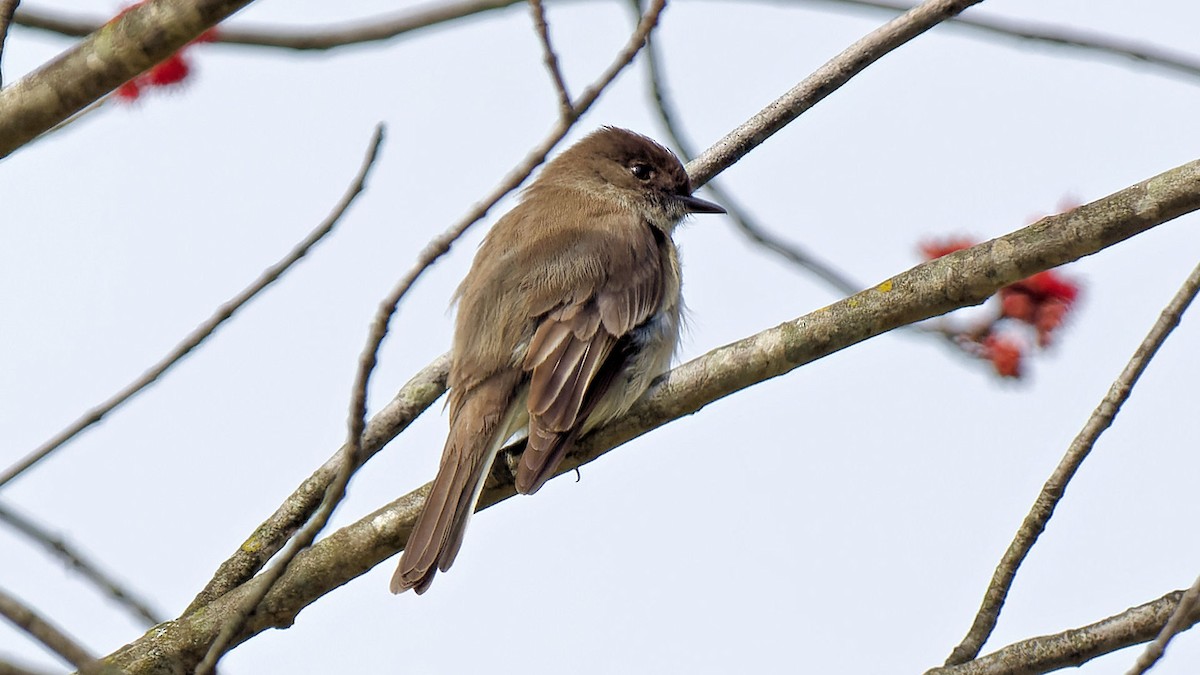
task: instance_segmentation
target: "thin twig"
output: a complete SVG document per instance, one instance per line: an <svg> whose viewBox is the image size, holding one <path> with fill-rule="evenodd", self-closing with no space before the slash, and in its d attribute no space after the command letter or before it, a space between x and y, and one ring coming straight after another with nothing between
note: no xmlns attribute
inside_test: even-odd
<svg viewBox="0 0 1200 675"><path fill-rule="evenodd" d="M1200 289L1200 265L1198 265L1167 306L1067 450L1064 456L1044 485L995 571L980 608L967 634L946 660L945 665L950 666L965 663L975 658L993 631L1018 569L1045 528L1057 505L1063 497L1068 484L1089 454L1098 438L1113 422L1120 409L1131 394L1134 386Z"/></svg>
<svg viewBox="0 0 1200 675"><path fill-rule="evenodd" d="M373 17L336 26L317 29L272 27L223 27L217 42L245 46L297 50L327 50L364 43L388 40L406 33L479 13L506 8L523 0L457 0L387 15ZM1193 55L1164 49L1156 45L1116 36L1048 24L995 18L970 17L952 19L949 23L1023 41L1031 40L1108 55L1120 56L1194 77L1200 77L1200 60ZM84 37L103 24L103 20L66 16L56 12L25 8L16 12L14 24L71 37ZM818 0L824 4L836 3L890 11L903 11L911 5L895 2L869 2L861 0Z"/></svg>
<svg viewBox="0 0 1200 675"><path fill-rule="evenodd" d="M375 160L382 135L382 127L376 129L370 150L365 157L353 182L328 216L283 258L263 271L256 280L228 301L218 307L214 314L202 323L146 372L105 401L94 407L15 464L6 469L0 476L0 488L64 445L151 385L211 336L221 324L230 319L251 300L281 277L319 242L332 232L349 207L364 188L367 175Z"/></svg>
<svg viewBox="0 0 1200 675"><path fill-rule="evenodd" d="M193 600L182 615L188 615L254 577L318 508L325 493L336 477L346 445L340 448L287 498L221 566L203 590ZM371 418L362 437L359 463L365 462L401 433L425 410L445 392L449 365L449 354L443 354L417 373L402 387L394 398Z"/></svg>
<svg viewBox="0 0 1200 675"><path fill-rule="evenodd" d="M60 537L50 532L26 516L19 513L0 503L0 519L49 551L109 596L137 616L148 626L157 624L164 620L159 613L152 609L147 602L123 586L96 564L88 560L70 544Z"/></svg>
<svg viewBox="0 0 1200 675"><path fill-rule="evenodd" d="M1195 55L1169 50L1148 42L1141 42L1116 35L1111 35L1040 22L973 15L969 17L957 17L948 24L1017 40L1041 42L1063 47L1069 47L1106 55L1113 55L1168 69L1192 77L1200 77L1200 59ZM906 11L912 7L911 3L891 2L884 0L817 0L821 5L830 3L896 12Z"/></svg>
<svg viewBox="0 0 1200 675"><path fill-rule="evenodd" d="M1177 607L1154 641L1143 652L1128 673L1128 675L1142 675L1150 669L1162 656L1173 637L1192 625L1192 618L1200 604L1200 577L1198 577L1191 587L1183 594Z"/></svg>
<svg viewBox="0 0 1200 675"><path fill-rule="evenodd" d="M76 668L84 669L95 662L95 658L81 645L19 600L0 588L0 615Z"/></svg>
<svg viewBox="0 0 1200 675"><path fill-rule="evenodd" d="M0 675L57 675L45 670L35 669L25 665L20 665L0 658Z"/></svg>
<svg viewBox="0 0 1200 675"><path fill-rule="evenodd" d="M262 594L257 597L251 596L241 608L242 613L228 621L196 670L197 675L206 675L212 672L233 636L240 628L245 619L254 609L276 579L282 576L291 560L300 551L310 545L325 524L343 495L353 470L359 463L358 443L352 443L345 450L340 461L338 477L326 491L320 506L311 521L297 533L277 563L263 575L268 580L262 587ZM331 228L355 197L365 189L366 179L377 157L384 138L384 126L381 122L374 129L368 148L358 172L347 191L325 224Z"/></svg>
<svg viewBox="0 0 1200 675"><path fill-rule="evenodd" d="M416 264L398 283L380 304L371 324L366 346L360 356L351 395L347 438L340 467L311 521L297 533L276 564L259 579L254 589L239 603L237 612L224 625L196 670L197 675L207 675L240 632L246 620L283 574L295 556L310 545L344 496L345 488L357 467L361 466L362 437L366 426L366 400L370 377L377 362L379 349L387 333L389 324L400 302L423 272L435 263L469 227L483 218L496 203L523 182L567 133L576 119L589 109L601 93L632 60L641 48L665 5L665 0L656 0L635 31L629 42L599 79L582 94L580 101L572 106L571 115L560 120L555 129L482 203L478 204L461 220L426 246L421 253Z"/></svg>
<svg viewBox="0 0 1200 675"><path fill-rule="evenodd" d="M726 135L702 155L688 163L687 169L694 186L703 185L852 78L885 55L942 22L983 0L927 0L904 14L893 19L849 46L759 113Z"/></svg>
<svg viewBox="0 0 1200 675"><path fill-rule="evenodd" d="M0 62L2 62L4 47L7 35L15 13L19 4L20 0L0 0ZM0 71L0 86L3 85L2 71Z"/></svg>
<svg viewBox="0 0 1200 675"><path fill-rule="evenodd" d="M215 42L243 46L307 51L312 50L322 51L347 46L388 40L410 32L480 13L504 8L520 3L525 0L452 0L448 2L431 3L421 7L317 29L258 26L252 27L222 26L216 38ZM26 8L16 12L15 21L17 25L72 37L83 37L95 31L105 21L34 9Z"/></svg>
<svg viewBox="0 0 1200 675"><path fill-rule="evenodd" d="M534 22L534 26L542 46L545 65L550 74L559 99L560 115L566 119L574 114L574 110L564 77L560 67L557 55L554 50L550 38L548 24L546 20L544 8L541 0L529 0Z"/></svg>
<svg viewBox="0 0 1200 675"><path fill-rule="evenodd" d="M793 264L812 273L843 295L851 295L864 287L853 281L829 264L821 261L798 245L786 242L774 236L755 221L746 209L742 208L735 198L716 181L712 179L705 187L726 210L729 218L743 235L755 243L779 255ZM694 150L679 129L678 115L668 95L655 41L651 38L646 49L646 60L650 92L662 123L673 145L679 150L686 161L694 157ZM633 0L632 4L636 8L640 7L640 0Z"/></svg>

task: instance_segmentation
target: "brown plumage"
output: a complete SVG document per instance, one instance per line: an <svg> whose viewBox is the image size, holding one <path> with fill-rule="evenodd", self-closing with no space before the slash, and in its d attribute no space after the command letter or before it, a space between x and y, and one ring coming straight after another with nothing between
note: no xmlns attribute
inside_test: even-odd
<svg viewBox="0 0 1200 675"><path fill-rule="evenodd" d="M690 180L676 156L652 140L629 131L608 127L588 135L549 164L525 192L521 203L497 222L483 242L468 274L457 291L458 311L449 380L450 430L438 473L390 585L393 592L427 590L437 570L448 570L461 546L463 534L496 453L511 436L527 428L528 442L517 469L516 486L521 493L535 493L554 473L578 436L626 412L656 376L667 369L678 339L681 309L679 263L670 233L687 213L722 213L721 207L691 196Z"/></svg>

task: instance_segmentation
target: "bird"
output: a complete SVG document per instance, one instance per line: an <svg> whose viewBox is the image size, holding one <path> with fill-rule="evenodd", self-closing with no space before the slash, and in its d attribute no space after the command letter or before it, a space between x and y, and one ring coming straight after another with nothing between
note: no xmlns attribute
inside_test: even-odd
<svg viewBox="0 0 1200 675"><path fill-rule="evenodd" d="M389 589L394 593L427 591L436 573L449 569L459 552L467 526L499 450L513 437L528 435L516 468L515 485L518 493L533 494L553 475L580 436L624 414L670 364L680 336L682 306L680 262L671 234L688 214L725 214L723 207L692 195L691 181L679 159L668 149L644 135L608 125L589 134L554 158L523 192L519 203L490 229L454 296L457 310L448 381L449 430L438 472L404 549Z"/></svg>

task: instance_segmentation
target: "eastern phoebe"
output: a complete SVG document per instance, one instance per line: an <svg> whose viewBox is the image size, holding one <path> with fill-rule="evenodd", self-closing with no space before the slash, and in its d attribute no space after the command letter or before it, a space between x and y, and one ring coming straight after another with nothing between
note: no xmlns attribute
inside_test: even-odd
<svg viewBox="0 0 1200 675"><path fill-rule="evenodd" d="M391 592L427 591L437 570L447 571L459 551L465 529L499 449L518 432L527 431L528 441L517 468L516 489L532 495L552 476L579 436L625 413L656 376L666 371L677 345L681 320L680 267L671 235L676 225L689 213L725 213L719 205L694 197L687 173L675 155L651 139L623 129L604 126L560 154L523 193L522 201L491 228L455 296L458 308L449 383L450 430L437 476L391 581Z"/></svg>

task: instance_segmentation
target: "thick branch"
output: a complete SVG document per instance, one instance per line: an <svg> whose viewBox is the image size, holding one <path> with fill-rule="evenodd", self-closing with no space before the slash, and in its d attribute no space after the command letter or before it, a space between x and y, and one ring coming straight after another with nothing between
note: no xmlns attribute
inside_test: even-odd
<svg viewBox="0 0 1200 675"><path fill-rule="evenodd" d="M32 73L0 91L0 159L7 156L22 146L172 54L205 31L248 4L253 0L153 0L131 8Z"/></svg>
<svg viewBox="0 0 1200 675"><path fill-rule="evenodd" d="M693 413L713 401L894 328L981 302L1005 285L1096 252L1181 215L1200 209L1200 161L1196 161L1064 214L1048 217L1016 232L921 265L858 294L810 314L713 351L674 370L658 382L626 417L584 439L559 470L564 473L672 420ZM424 486L329 536L298 556L236 638L236 643L268 628L289 626L304 607L399 551L405 543L429 488ZM135 673L172 673L179 663L195 663L240 599L262 580L256 579L213 601L202 609L163 625L110 657L112 663ZM514 495L511 475L501 461L481 499L481 509Z"/></svg>
<svg viewBox="0 0 1200 675"><path fill-rule="evenodd" d="M1036 637L1007 646L997 651L961 665L940 667L929 670L924 675L1004 675L1044 673L1064 668L1079 666L1094 658L1153 639L1176 610L1184 591L1175 591L1159 599L1136 607L1089 625L1052 635ZM1200 609L1194 607L1184 626L1190 626L1200 621Z"/></svg>

